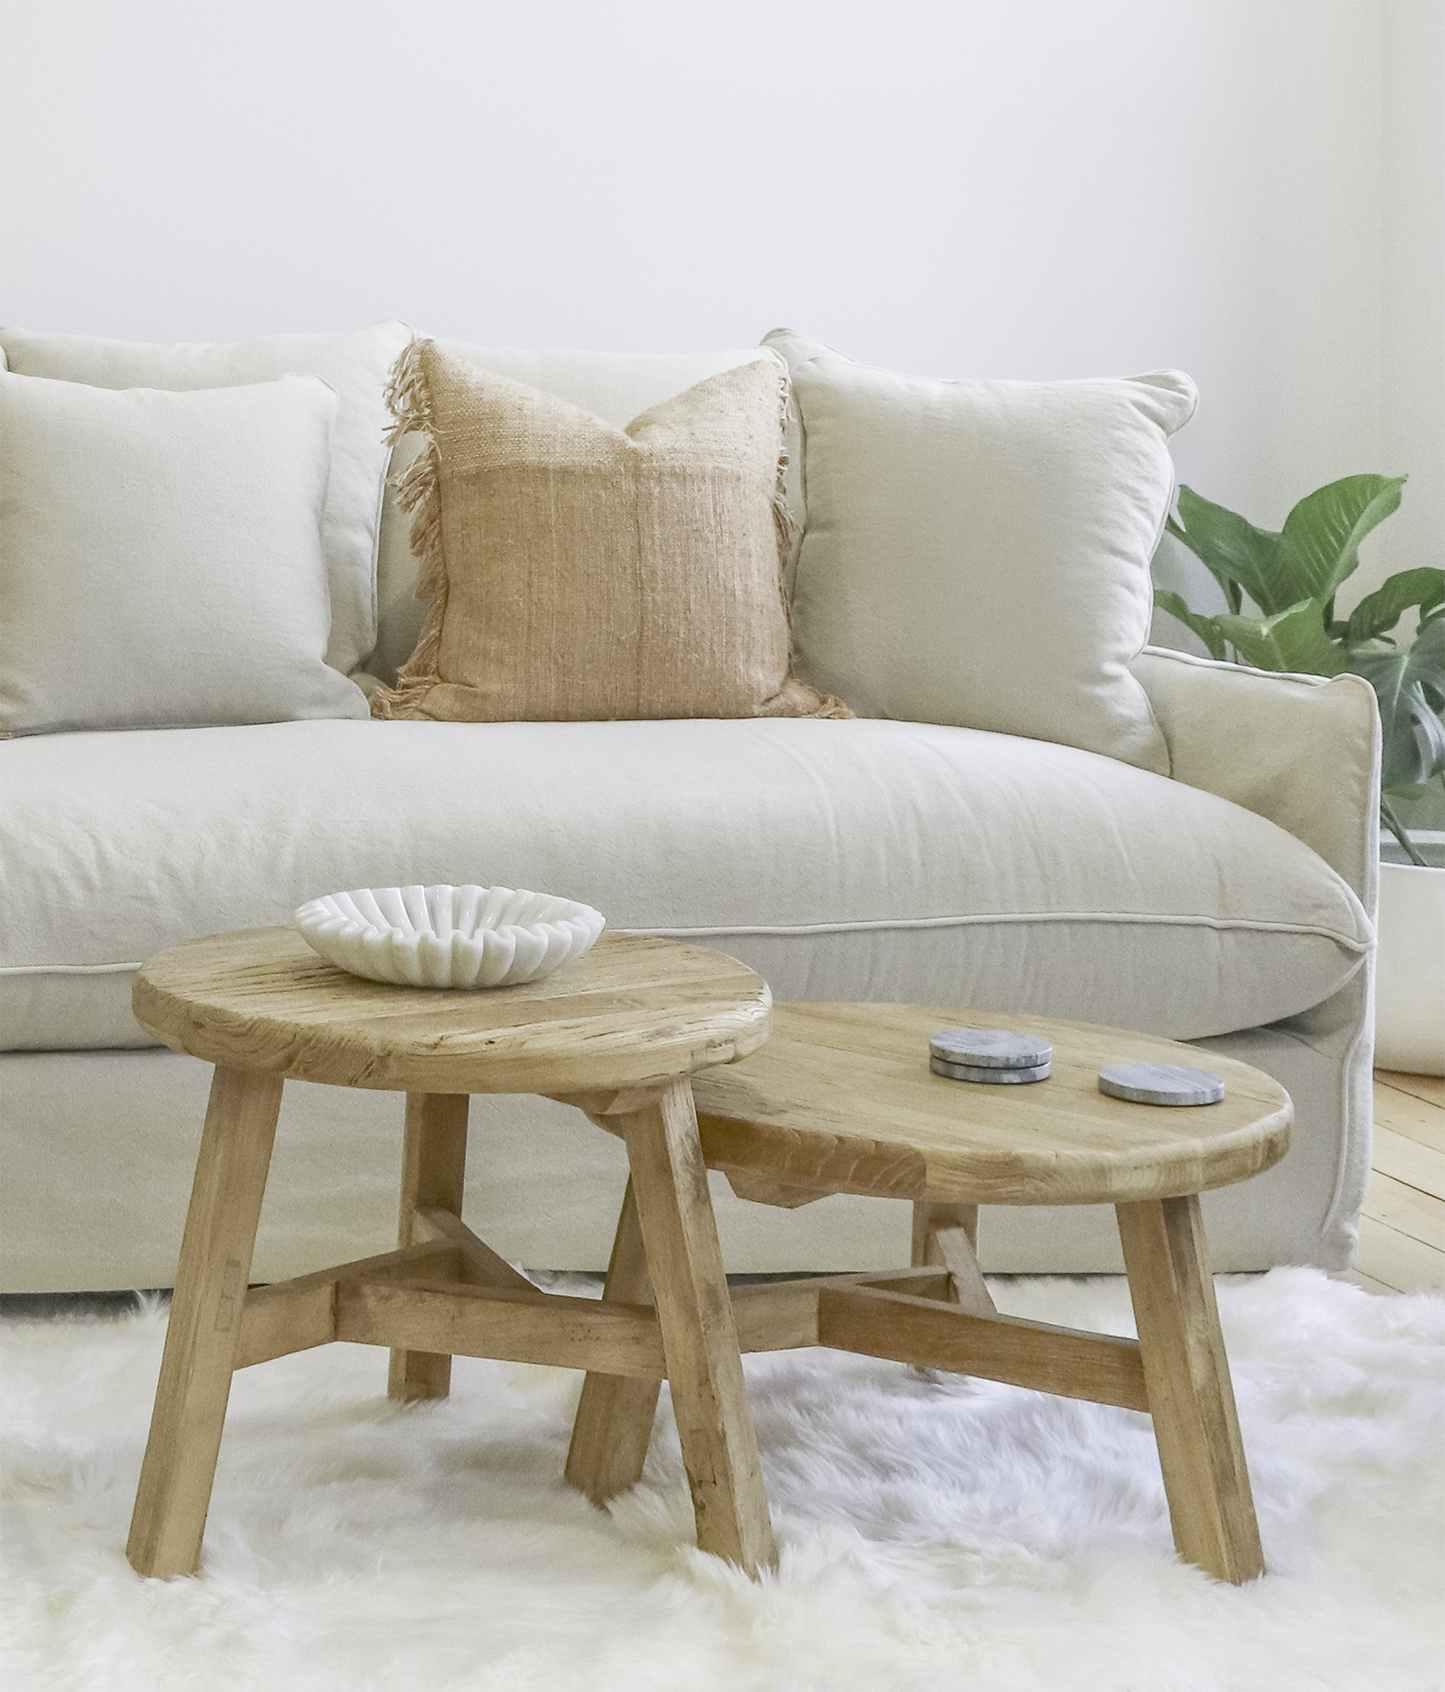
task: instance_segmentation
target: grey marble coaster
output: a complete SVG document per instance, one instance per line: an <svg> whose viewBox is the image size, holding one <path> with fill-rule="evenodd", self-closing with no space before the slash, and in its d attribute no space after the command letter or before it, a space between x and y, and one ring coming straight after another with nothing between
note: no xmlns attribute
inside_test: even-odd
<svg viewBox="0 0 1445 1692"><path fill-rule="evenodd" d="M1225 1097L1225 1085L1222 1079L1212 1073L1192 1068L1146 1062L1128 1062L1105 1066L1099 1071L1098 1086L1102 1093L1129 1101L1156 1105L1179 1106L1205 1105L1218 1102Z"/></svg>
<svg viewBox="0 0 1445 1692"><path fill-rule="evenodd" d="M933 1073L958 1081L992 1084L1027 1083L1045 1080L1051 1075L1051 1061L1033 1066L1008 1068L979 1066L947 1062L937 1056L930 1056L930 1068Z"/></svg>
<svg viewBox="0 0 1445 1692"><path fill-rule="evenodd" d="M1012 1069L1033 1068L1051 1063L1052 1045L1040 1037L1003 1030L961 1028L938 1032L930 1038L930 1056L950 1064L989 1069Z"/></svg>

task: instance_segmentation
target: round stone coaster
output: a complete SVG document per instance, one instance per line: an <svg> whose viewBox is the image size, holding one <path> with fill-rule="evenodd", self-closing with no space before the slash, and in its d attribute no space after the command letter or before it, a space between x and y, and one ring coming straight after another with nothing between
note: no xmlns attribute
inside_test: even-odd
<svg viewBox="0 0 1445 1692"><path fill-rule="evenodd" d="M1034 1066L1005 1068L951 1063L935 1056L930 1056L930 1068L933 1073L954 1080L990 1084L1029 1083L1048 1079L1051 1074L1051 1061Z"/></svg>
<svg viewBox="0 0 1445 1692"><path fill-rule="evenodd" d="M1225 1097L1225 1085L1222 1079L1209 1072L1192 1068L1146 1062L1129 1062L1105 1066L1099 1071L1098 1086L1102 1093L1132 1102L1171 1106L1193 1106L1217 1103Z"/></svg>
<svg viewBox="0 0 1445 1692"><path fill-rule="evenodd" d="M1003 1030L960 1028L935 1033L930 1040L930 1056L946 1063L986 1069L1016 1069L1033 1068L1051 1063L1053 1045L1040 1037Z"/></svg>

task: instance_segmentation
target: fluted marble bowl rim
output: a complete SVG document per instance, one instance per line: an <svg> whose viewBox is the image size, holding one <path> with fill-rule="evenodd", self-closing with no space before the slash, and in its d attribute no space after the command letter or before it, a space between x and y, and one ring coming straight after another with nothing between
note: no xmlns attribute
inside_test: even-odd
<svg viewBox="0 0 1445 1692"><path fill-rule="evenodd" d="M501 886L415 884L404 886L357 889L322 895L298 906L293 918L306 943L324 959L363 979L416 987L472 989L517 985L537 980L586 953L602 932L606 918L592 907L558 895Z"/></svg>

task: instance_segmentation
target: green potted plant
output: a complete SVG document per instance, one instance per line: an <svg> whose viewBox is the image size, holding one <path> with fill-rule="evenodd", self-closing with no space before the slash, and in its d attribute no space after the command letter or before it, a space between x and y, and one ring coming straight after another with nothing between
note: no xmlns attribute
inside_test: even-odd
<svg viewBox="0 0 1445 1692"><path fill-rule="evenodd" d="M1420 567L1398 572L1360 602L1346 618L1335 615L1338 589L1358 567L1360 542L1399 506L1405 478L1358 474L1321 487L1293 506L1280 532L1268 531L1182 487L1169 531L1201 560L1223 590L1228 610L1212 616L1194 612L1177 592L1157 590L1154 602L1196 634L1212 656L1264 669L1331 676L1348 670L1372 682L1379 703L1383 734L1381 822L1399 844L1382 862L1377 1061L1393 1067L1445 1072L1445 869L1439 844L1413 839L1401 820L1395 802L1445 790L1445 569ZM1419 610L1413 641L1398 638L1398 624L1410 610Z"/></svg>

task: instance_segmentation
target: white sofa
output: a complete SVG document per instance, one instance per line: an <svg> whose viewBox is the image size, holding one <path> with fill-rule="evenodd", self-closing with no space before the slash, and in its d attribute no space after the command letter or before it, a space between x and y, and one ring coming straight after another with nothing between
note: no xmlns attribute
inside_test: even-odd
<svg viewBox="0 0 1445 1692"><path fill-rule="evenodd" d="M401 882L472 881L541 887L596 904L613 926L702 939L758 967L780 999L907 1001L1054 1015L1163 1033L1252 1062L1283 1081L1297 1103L1294 1147L1279 1168L1206 1200L1217 1267L1246 1270L1283 1262L1348 1265L1369 1164L1377 728L1371 689L1355 678L1276 677L1147 647L1130 664L1167 749L1168 775L1076 746L946 722L786 719L466 724L334 718L200 727L20 734L0 746L0 969L4 1291L51 1291L170 1285L210 1072L198 1061L149 1046L128 1012L133 970L150 953L185 936L285 920L304 899L339 888ZM392 1244L402 1102L391 1095L288 1086L253 1274L267 1280ZM502 1252L533 1267L602 1267L625 1172L616 1141L546 1100L474 1099L467 1219ZM716 1181L728 1265L740 1271L865 1269L907 1261L907 1207L838 1197L789 1213L741 1203ZM469 357L622 423L656 401L763 351L648 358L467 349ZM980 1247L988 1269L1086 1272L1120 1267L1109 1212L987 1212ZM371 650L354 641L348 669L367 692L392 679L419 626L404 520L388 494L381 517ZM12 371L124 387L135 379L126 361L48 365L45 341L0 331ZM808 439L793 440L794 514L807 523Z"/></svg>

